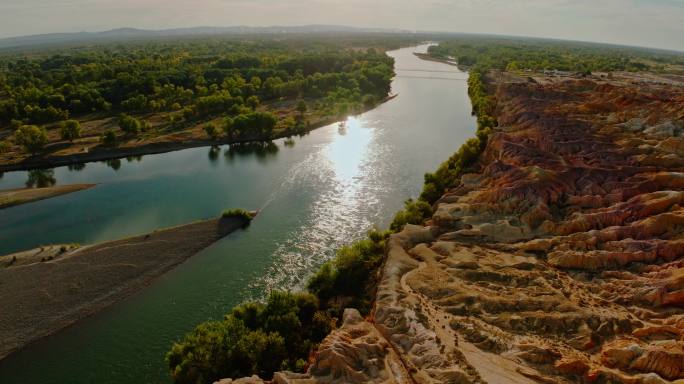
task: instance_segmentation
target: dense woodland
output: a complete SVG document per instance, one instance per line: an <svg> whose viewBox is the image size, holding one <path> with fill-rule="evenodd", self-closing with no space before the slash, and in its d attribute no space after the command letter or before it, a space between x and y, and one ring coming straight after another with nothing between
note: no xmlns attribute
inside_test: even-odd
<svg viewBox="0 0 684 384"><path fill-rule="evenodd" d="M397 42L359 38L340 40L306 38L237 40L227 39L138 42L61 50L54 53L39 53L0 55L0 127L7 142L0 147L6 150L13 144L21 145L27 152L36 153L49 143L45 130L60 129L62 140L73 141L81 135L80 124L110 116L117 118L118 125L100 133L104 145L115 145L120 139L184 129L220 117L225 118L204 130L214 140L225 134L232 138L269 139L276 128L297 133L306 129L306 113L322 116L350 113L375 104L387 96L393 74L393 60L384 53L384 49L396 46ZM288 107L292 113L281 119L273 113Z"/></svg>

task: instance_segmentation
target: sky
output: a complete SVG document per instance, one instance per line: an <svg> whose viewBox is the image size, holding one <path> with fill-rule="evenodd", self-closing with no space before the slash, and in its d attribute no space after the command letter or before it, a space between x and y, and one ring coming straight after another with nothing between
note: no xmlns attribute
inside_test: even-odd
<svg viewBox="0 0 684 384"><path fill-rule="evenodd" d="M99 31L124 27L158 29L203 26L230 26L241 25L256 26L326 24L419 30L498 34L571 39L684 50L684 0L183 0L0 0L0 37L6 37L55 32Z"/></svg>

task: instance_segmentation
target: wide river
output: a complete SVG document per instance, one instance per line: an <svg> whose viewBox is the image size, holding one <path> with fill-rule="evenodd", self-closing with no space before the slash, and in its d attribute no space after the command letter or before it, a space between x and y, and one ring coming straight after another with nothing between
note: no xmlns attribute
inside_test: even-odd
<svg viewBox="0 0 684 384"><path fill-rule="evenodd" d="M396 61L392 92L399 96L369 112L348 119L345 130L333 124L290 142L279 140L267 149L246 150L197 148L110 163L89 163L79 170L67 167L56 168L52 176L58 184L98 183L93 189L0 211L0 254L52 243L90 243L111 240L214 216L227 208L238 207L262 210L249 228L235 233L214 244L132 297L53 336L43 339L0 362L0 383L42 384L87 383L169 383L164 357L171 344L204 320L217 319L243 300L262 297L270 289L295 289L302 286L310 274L340 247L361 237L374 226L385 228L405 199L417 196L422 188L424 172L433 171L476 131L467 94L466 74L453 66L419 59L412 52L426 52L427 45L388 52ZM28 172L10 172L0 177L0 189L23 186L29 178Z"/></svg>

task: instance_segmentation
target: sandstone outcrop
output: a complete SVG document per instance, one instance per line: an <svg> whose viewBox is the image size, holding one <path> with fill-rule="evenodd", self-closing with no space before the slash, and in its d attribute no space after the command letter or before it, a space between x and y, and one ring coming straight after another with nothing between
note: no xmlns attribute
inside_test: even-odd
<svg viewBox="0 0 684 384"><path fill-rule="evenodd" d="M625 74L609 77L567 78L535 76L533 81L503 72L489 75L490 92L495 97L499 124L476 165L436 203L434 217L424 226L409 226L391 237L371 319L364 321L350 314L343 327L327 337L306 376L298 378L277 374L274 383L628 383L633 384L684 383L684 156L684 82Z"/></svg>

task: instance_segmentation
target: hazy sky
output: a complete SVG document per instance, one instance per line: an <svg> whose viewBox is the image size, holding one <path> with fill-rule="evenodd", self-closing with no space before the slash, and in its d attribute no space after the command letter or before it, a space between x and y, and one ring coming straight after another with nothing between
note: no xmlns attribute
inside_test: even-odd
<svg viewBox="0 0 684 384"><path fill-rule="evenodd" d="M0 0L0 37L55 32L97 31L123 27L154 29L197 26L338 24L354 26L522 35L596 41L677 49L684 50L684 0L193 0Z"/></svg>

